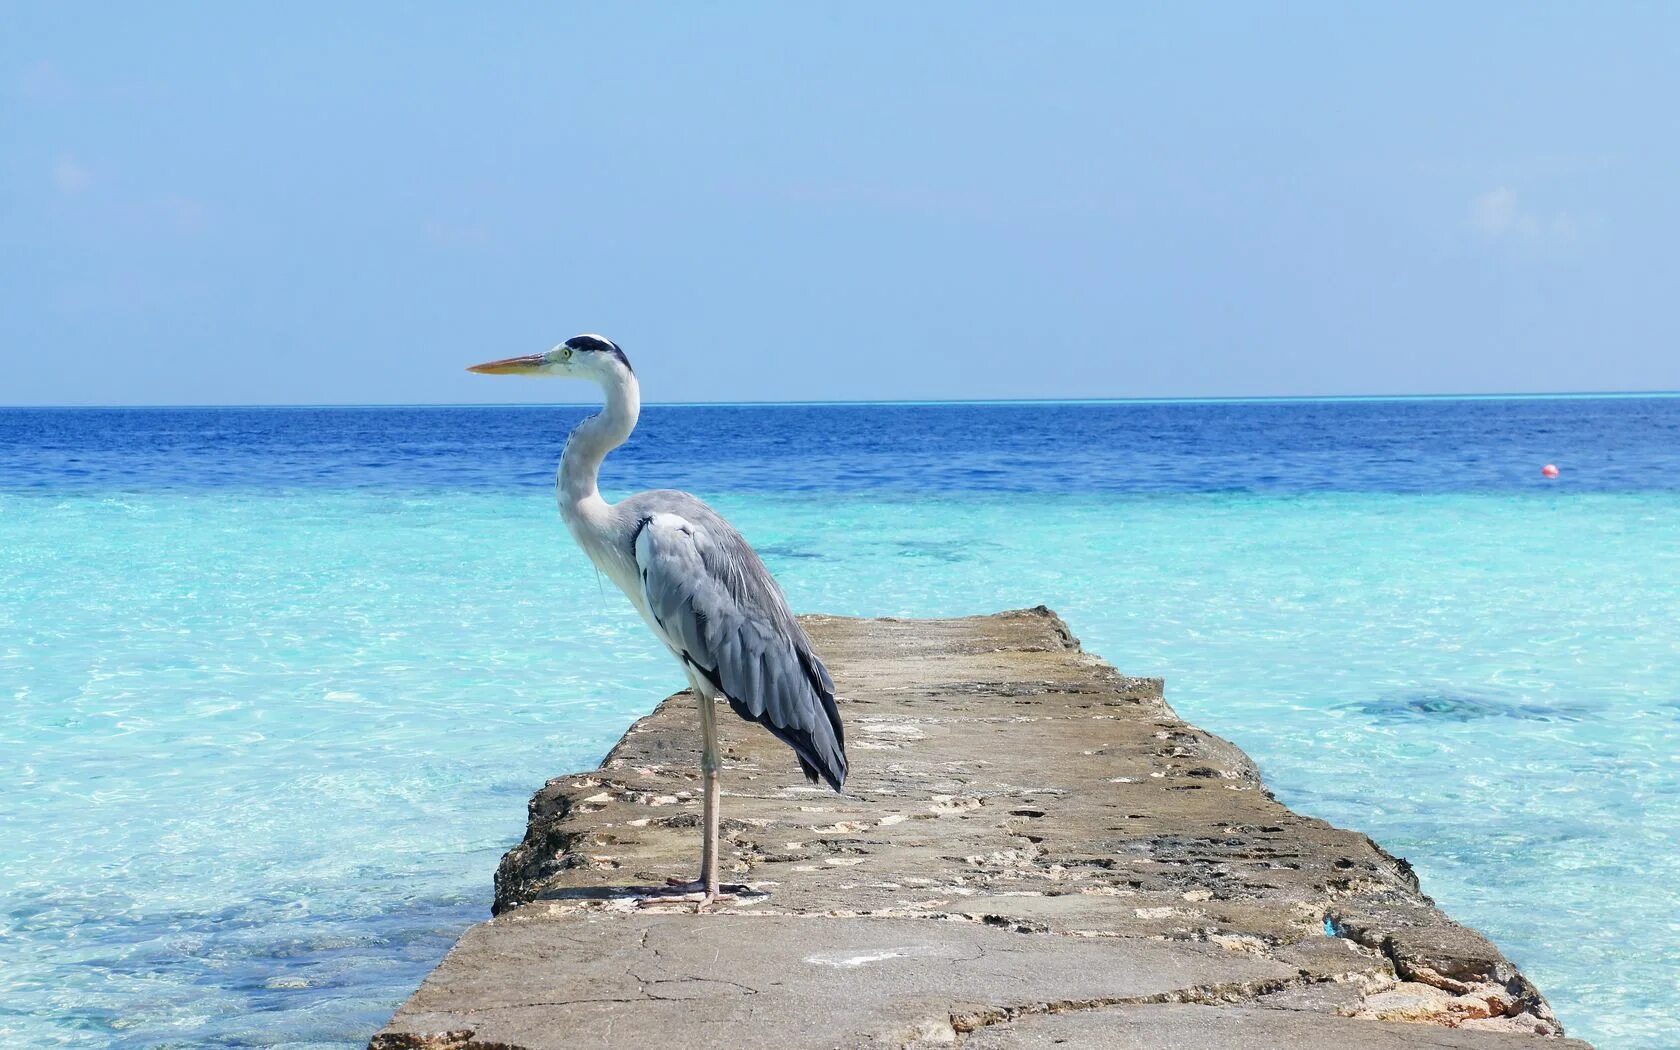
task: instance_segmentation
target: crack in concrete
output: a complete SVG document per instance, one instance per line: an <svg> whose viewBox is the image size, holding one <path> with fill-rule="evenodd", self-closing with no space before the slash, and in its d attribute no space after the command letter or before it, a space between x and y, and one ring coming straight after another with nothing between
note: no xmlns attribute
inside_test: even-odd
<svg viewBox="0 0 1680 1050"><path fill-rule="evenodd" d="M988 1007L966 1012L952 1011L949 1016L950 1027L957 1033L959 1045L965 1036L982 1029L1012 1022L1030 1016L1120 1007L1184 1003L1204 1005L1225 1005L1248 1003L1290 988L1325 982L1330 979L1303 974L1296 977L1200 985L1149 995L1051 1001ZM914 1040L903 1044L905 1050L915 1046Z"/></svg>

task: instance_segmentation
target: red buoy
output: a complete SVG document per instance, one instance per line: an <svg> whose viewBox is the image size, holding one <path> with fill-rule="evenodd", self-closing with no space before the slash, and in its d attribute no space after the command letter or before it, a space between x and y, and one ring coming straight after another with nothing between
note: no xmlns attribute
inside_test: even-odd
<svg viewBox="0 0 1680 1050"><path fill-rule="evenodd" d="M1554 479L1558 477L1560 472L1558 467L1554 464L1547 463L1543 468L1541 472L1543 476L1549 479Z"/></svg>

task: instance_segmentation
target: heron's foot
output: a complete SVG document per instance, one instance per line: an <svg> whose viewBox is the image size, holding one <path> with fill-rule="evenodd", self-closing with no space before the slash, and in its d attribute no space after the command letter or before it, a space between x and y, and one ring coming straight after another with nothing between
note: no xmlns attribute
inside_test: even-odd
<svg viewBox="0 0 1680 1050"><path fill-rule="evenodd" d="M640 908L658 908L680 903L685 906L691 904L695 905L697 912L705 912L717 906L760 899L768 895L749 886L738 884L719 884L709 888L703 880L687 881L673 878L667 881L666 887L638 899L636 906Z"/></svg>

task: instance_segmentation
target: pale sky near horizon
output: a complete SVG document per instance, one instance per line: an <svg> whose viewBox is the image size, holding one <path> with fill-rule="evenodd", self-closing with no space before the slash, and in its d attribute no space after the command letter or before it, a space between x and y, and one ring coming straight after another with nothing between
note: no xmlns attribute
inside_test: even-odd
<svg viewBox="0 0 1680 1050"><path fill-rule="evenodd" d="M651 401L1302 395L1680 389L1680 5L1185 5L821 4L424 6L387 4L0 4L0 404L582 401L582 388L466 375L467 363L544 349L577 331L602 331L626 347Z"/></svg>

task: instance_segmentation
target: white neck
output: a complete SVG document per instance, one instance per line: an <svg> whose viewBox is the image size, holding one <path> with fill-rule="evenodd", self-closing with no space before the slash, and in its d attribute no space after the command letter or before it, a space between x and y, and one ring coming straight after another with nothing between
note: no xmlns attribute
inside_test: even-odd
<svg viewBox="0 0 1680 1050"><path fill-rule="evenodd" d="M639 383L627 368L613 367L600 380L605 402L604 411L586 418L570 434L561 459L558 478L558 493L561 512L569 526L603 513L607 507L598 490L598 470L607 454L625 442L633 431L640 414Z"/></svg>

